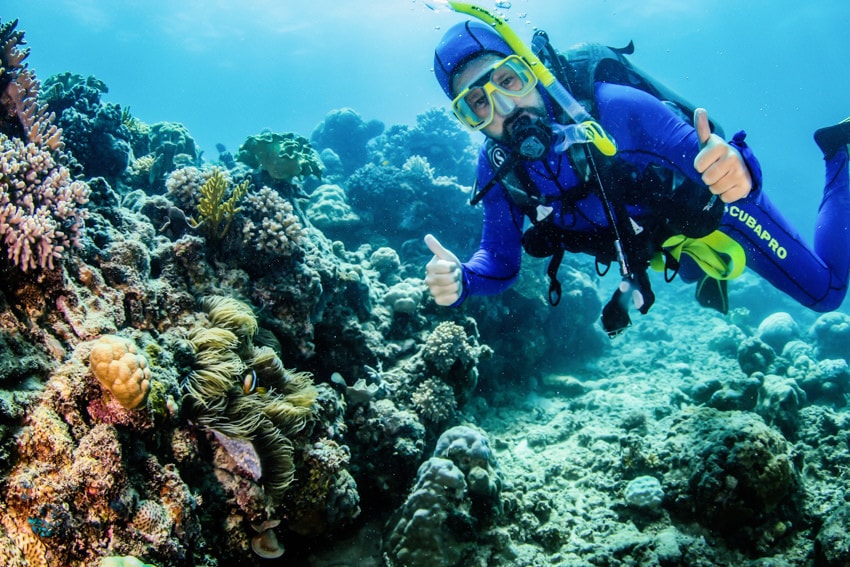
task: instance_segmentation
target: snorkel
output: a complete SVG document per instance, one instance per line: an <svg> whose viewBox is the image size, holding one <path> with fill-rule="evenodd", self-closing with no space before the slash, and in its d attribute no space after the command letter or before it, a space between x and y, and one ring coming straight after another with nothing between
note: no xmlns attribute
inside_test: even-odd
<svg viewBox="0 0 850 567"><path fill-rule="evenodd" d="M474 17L491 26L517 55L524 59L547 92L573 120L576 124L564 125L552 125L556 135L555 151L563 152L573 143L592 143L604 156L614 156L617 151L615 142L556 78L554 74L548 69L507 23L504 19L483 8L469 3L447 0L447 4L453 11Z"/></svg>

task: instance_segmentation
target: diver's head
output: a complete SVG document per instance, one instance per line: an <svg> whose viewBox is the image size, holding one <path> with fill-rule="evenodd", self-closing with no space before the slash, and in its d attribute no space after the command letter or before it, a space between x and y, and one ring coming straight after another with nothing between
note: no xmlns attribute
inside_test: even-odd
<svg viewBox="0 0 850 567"><path fill-rule="evenodd" d="M510 138L512 126L519 117L525 115L535 121L548 116L541 94L536 88L538 80L528 63L516 54L495 30L481 22L469 21L455 25L448 30L435 50L434 69L438 82L452 102L452 108L456 117L466 126L474 130L480 130L490 137L506 143Z"/></svg>

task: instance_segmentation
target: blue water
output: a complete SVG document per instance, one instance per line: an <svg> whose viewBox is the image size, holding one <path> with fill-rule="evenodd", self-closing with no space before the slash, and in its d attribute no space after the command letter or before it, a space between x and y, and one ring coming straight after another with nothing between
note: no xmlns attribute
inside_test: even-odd
<svg viewBox="0 0 850 567"><path fill-rule="evenodd" d="M392 124L413 124L417 114L446 102L431 73L433 49L445 29L462 18L456 13L430 10L422 0L344 0L215 2L195 0L185 1L26 0L4 8L3 20L17 17L31 47L30 65L41 79L62 71L98 76L111 90L103 100L130 107L133 114L145 122L171 121L184 123L201 148L212 158L219 141L234 151L247 137L266 128L309 135L329 110L350 106L365 118ZM564 47L587 40L623 46L632 38L638 49L632 61L695 103L705 106L730 134L745 128L766 170L767 190L805 237L811 235L823 178L819 152L811 140L812 130L850 115L850 42L847 37L850 3L845 0L823 0L813 3L768 0L683 2L679 0L611 1L516 0L503 10L520 35L529 39L536 26L547 30L555 44ZM493 1L481 5L493 9Z"/></svg>

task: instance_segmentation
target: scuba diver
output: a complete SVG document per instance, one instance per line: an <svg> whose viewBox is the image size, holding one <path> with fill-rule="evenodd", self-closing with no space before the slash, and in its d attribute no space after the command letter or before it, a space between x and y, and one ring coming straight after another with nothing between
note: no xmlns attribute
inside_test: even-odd
<svg viewBox="0 0 850 567"><path fill-rule="evenodd" d="M523 249L534 257L551 257L549 300L555 306L561 295L556 271L565 251L595 255L600 276L603 268L617 262L623 279L602 314L602 324L609 336L616 336L630 324L630 305L645 315L654 300L647 272L651 266L664 271L668 281L678 273L685 281L695 282L699 302L726 313L726 280L739 275L746 265L803 305L820 312L838 308L846 294L850 261L850 176L848 172L849 121L818 130L814 135L826 162L826 182L817 220L814 248L810 248L778 212L763 191L761 167L741 132L725 142L703 108L691 109L693 120L669 102L635 86L585 77L587 96L580 98L548 87L540 78L544 48L533 52L497 25L470 11L478 20L464 21L447 30L435 51L434 72L457 117L467 128L483 132L487 138L480 152L472 203L483 202L483 229L479 249L464 263L429 233L424 240L434 256L427 264L425 281L438 305L459 307L469 295L495 295L509 288L518 277ZM582 77L566 72L548 84L562 84L575 94ZM557 56L548 59L546 69L565 62Z"/></svg>

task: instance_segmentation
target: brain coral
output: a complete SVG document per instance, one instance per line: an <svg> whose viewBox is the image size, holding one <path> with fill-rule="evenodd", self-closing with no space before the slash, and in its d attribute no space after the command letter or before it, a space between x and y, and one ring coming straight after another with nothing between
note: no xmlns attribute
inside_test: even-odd
<svg viewBox="0 0 850 567"><path fill-rule="evenodd" d="M110 390L122 407L129 409L134 409L143 403L150 389L150 371L146 358L138 352L134 343L121 337L110 335L105 335L98 340L91 351L90 360L91 370L102 386Z"/></svg>

